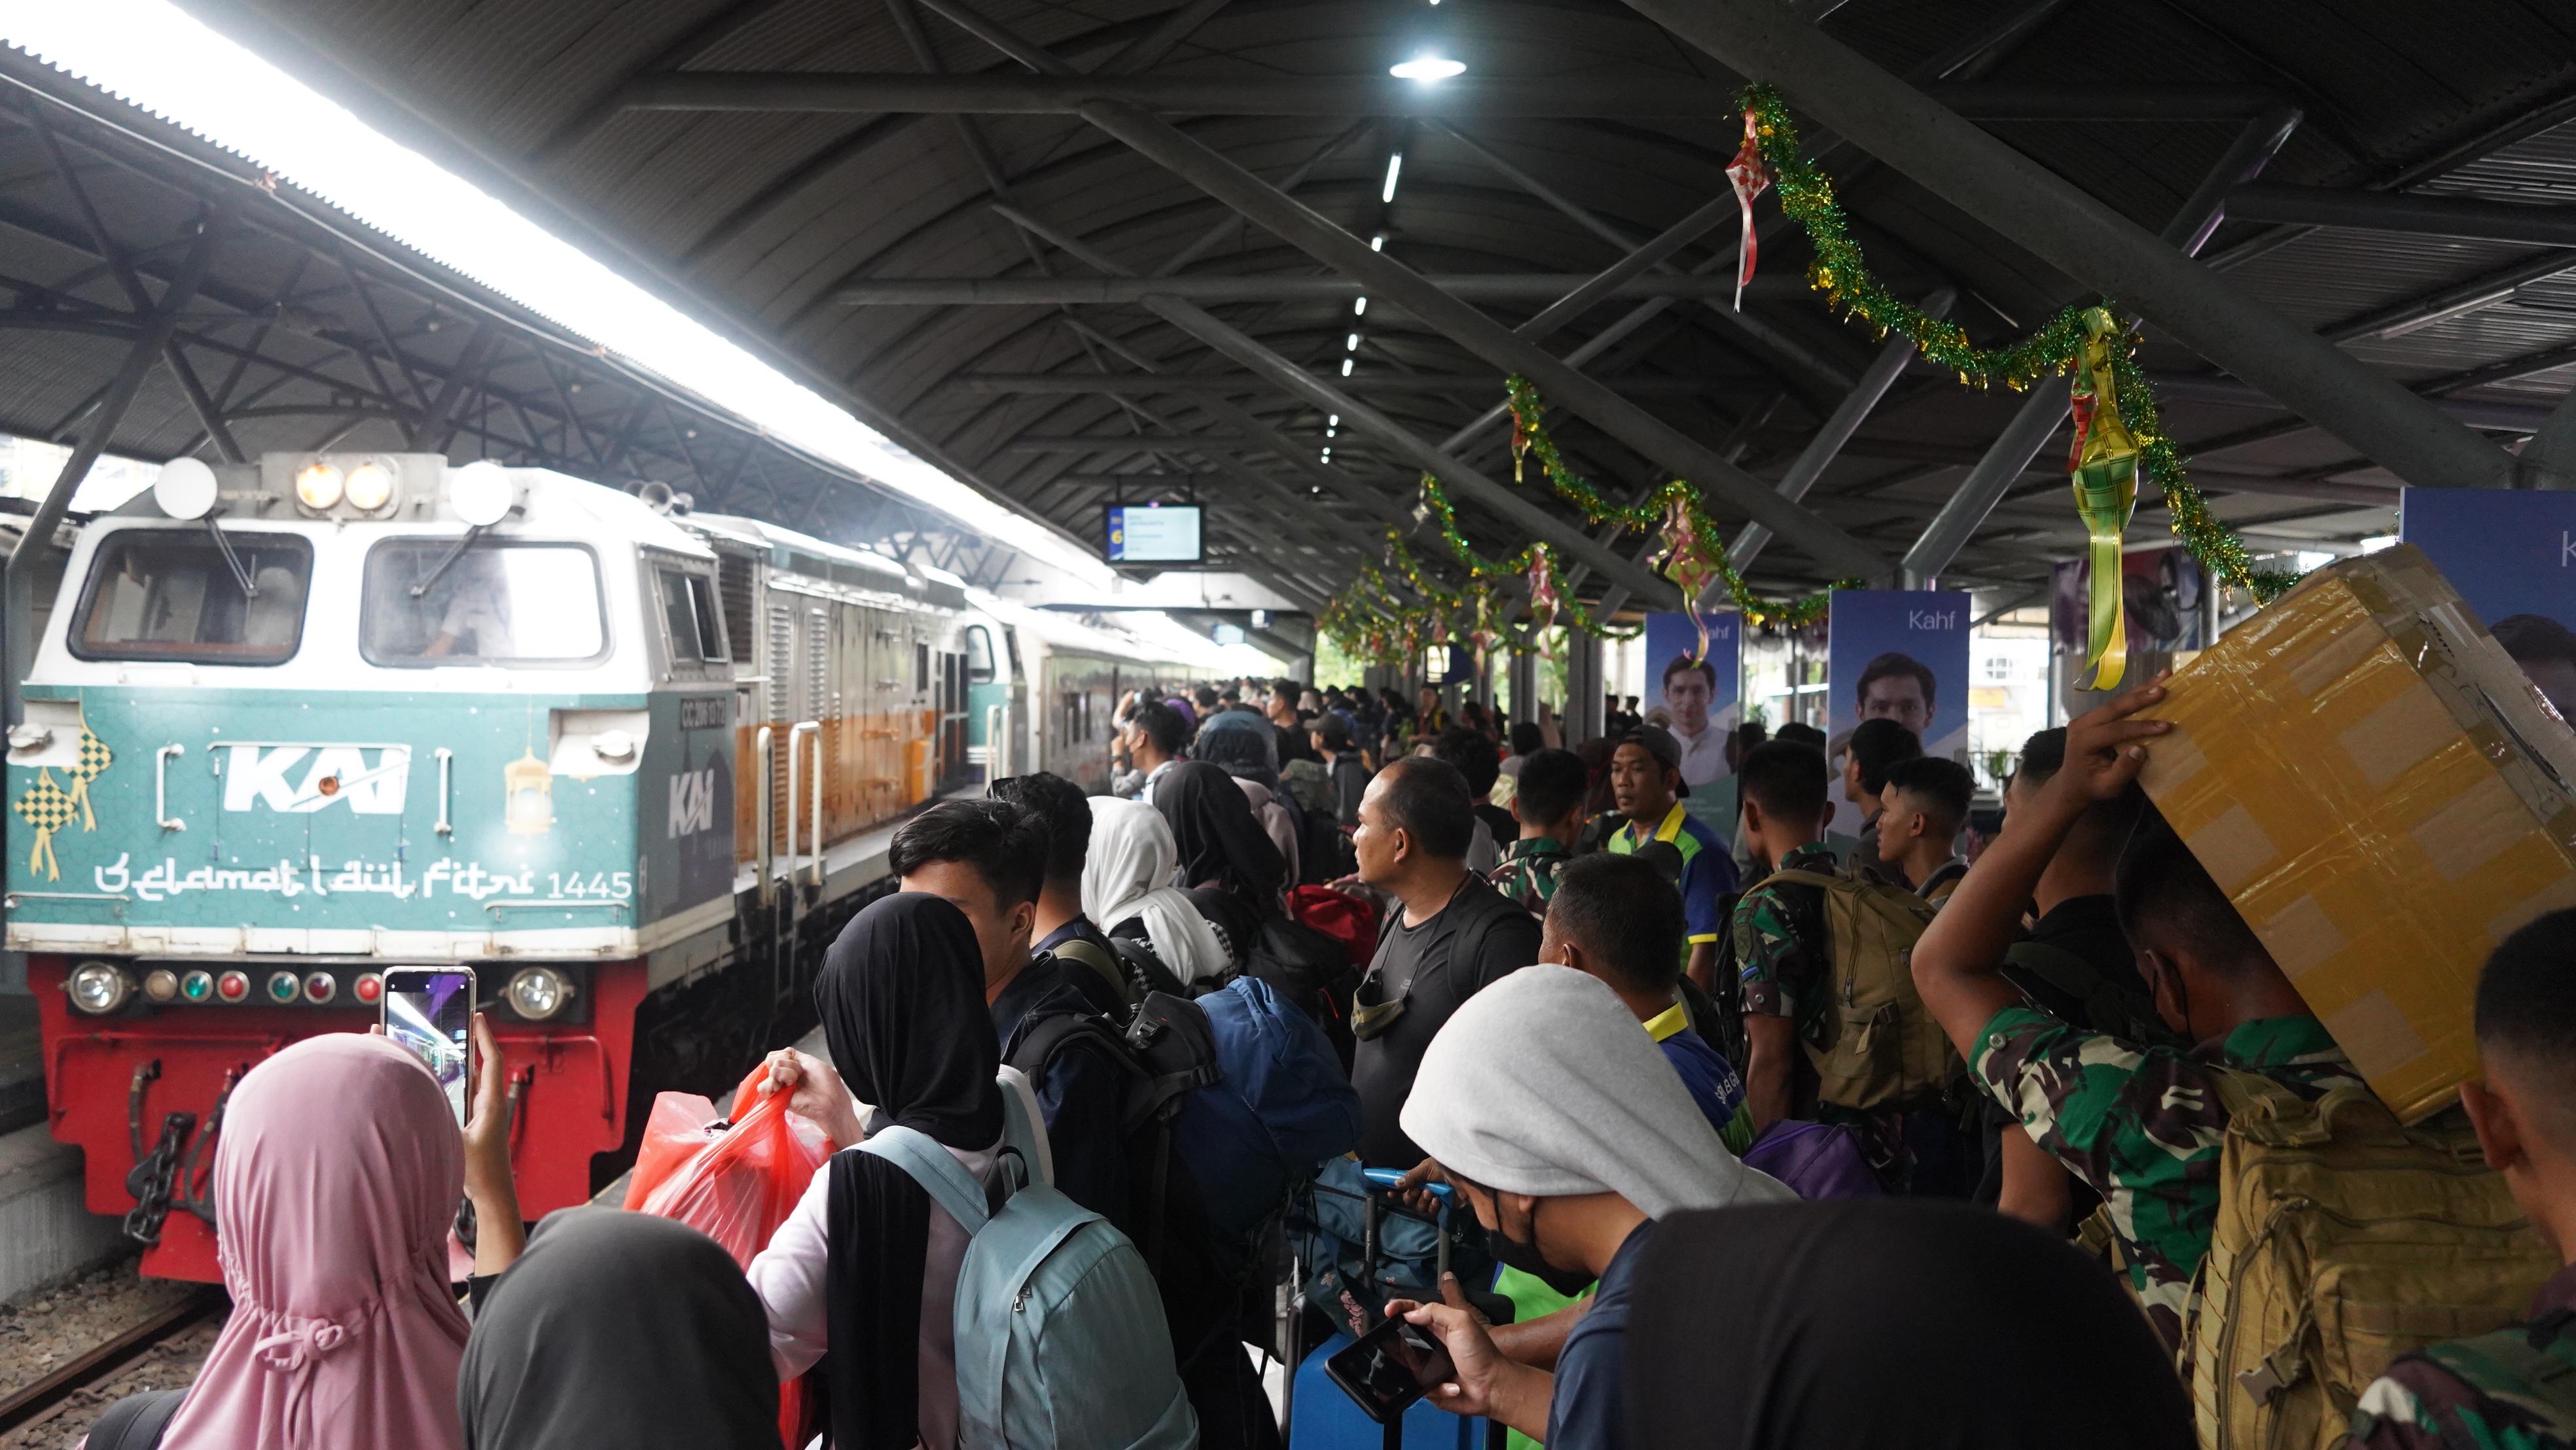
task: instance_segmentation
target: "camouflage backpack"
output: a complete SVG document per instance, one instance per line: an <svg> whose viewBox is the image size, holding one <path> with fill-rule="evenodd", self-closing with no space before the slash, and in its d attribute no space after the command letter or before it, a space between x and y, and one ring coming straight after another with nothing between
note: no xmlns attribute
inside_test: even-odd
<svg viewBox="0 0 2576 1450"><path fill-rule="evenodd" d="M2456 1108L2409 1128L2363 1087L2335 1088L2313 1104L2258 1074L2229 1069L2213 1074L2231 1118L2221 1150L2220 1195L2211 1242L2185 1306L2183 1358L2202 1450L2335 1450L2362 1392L2401 1353L2494 1330L2516 1318L2557 1264L2515 1205L2500 1175L2485 1168L2471 1130Z"/></svg>
<svg viewBox="0 0 2576 1450"><path fill-rule="evenodd" d="M1934 915L1932 906L1905 889L1855 875L1794 870L1775 873L1763 884L1797 884L1816 888L1823 893L1829 940L1828 1006L1837 1028L1831 1042L1821 1049L1810 1044L1807 1052L1819 1075L1818 1100L1848 1109L1865 1110L1919 1099L1941 1092L1962 1067L1944 1031L1930 1016L1916 991L1911 970L1911 951Z"/></svg>

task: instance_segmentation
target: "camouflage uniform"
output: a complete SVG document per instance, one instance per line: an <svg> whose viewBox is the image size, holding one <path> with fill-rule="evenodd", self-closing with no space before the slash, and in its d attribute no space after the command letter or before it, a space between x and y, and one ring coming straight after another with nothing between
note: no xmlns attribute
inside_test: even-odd
<svg viewBox="0 0 2576 1450"><path fill-rule="evenodd" d="M2186 1052L2169 1047L2140 1047L2074 1026L2031 1007L2003 1009L1982 1029L1972 1070L1983 1088L2021 1121L2031 1139L2102 1196L2127 1264L2131 1286L2166 1345L2179 1349L2183 1309L2192 1277L2208 1249L2218 1204L2221 1143L2228 1120L2205 1063L2258 1073L2311 1102L2336 1087L2362 1085L2317 1018L2304 1014L2243 1023L2222 1040Z"/></svg>
<svg viewBox="0 0 2576 1450"><path fill-rule="evenodd" d="M2576 1268L2566 1268L2542 1286L2525 1321L2496 1335L2443 1343L2399 1358L2364 1393L2351 1419L2349 1446L2356 1450L2444 1450L2457 1445L2492 1450L2565 1450L2576 1445Z"/></svg>
<svg viewBox="0 0 2576 1450"><path fill-rule="evenodd" d="M1796 1041L1818 1052L1830 1050L1840 1030L1830 1008L1830 943L1822 889L1808 885L1787 883L1751 886L1736 906L1729 929L1741 976L1743 1014L1789 1017ZM1790 1059L1790 1114L1853 1127L1872 1166L1892 1193L1906 1192L1910 1176L1902 1107L1862 1112L1817 1100L1817 1075L1805 1051ZM1832 846L1819 842L1788 852L1777 868L1837 875L1842 865Z"/></svg>
<svg viewBox="0 0 2576 1450"><path fill-rule="evenodd" d="M1497 891L1526 909L1543 917L1556 887L1558 871L1573 858L1562 843L1549 835L1515 841L1507 848L1487 878Z"/></svg>

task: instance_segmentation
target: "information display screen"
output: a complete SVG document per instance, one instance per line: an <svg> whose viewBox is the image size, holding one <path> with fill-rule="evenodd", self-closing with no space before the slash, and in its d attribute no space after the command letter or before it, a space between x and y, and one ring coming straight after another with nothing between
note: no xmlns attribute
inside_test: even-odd
<svg viewBox="0 0 2576 1450"><path fill-rule="evenodd" d="M1112 563L1196 564L1203 561L1202 511L1199 505L1162 504L1158 505L1110 505L1105 510L1105 558Z"/></svg>

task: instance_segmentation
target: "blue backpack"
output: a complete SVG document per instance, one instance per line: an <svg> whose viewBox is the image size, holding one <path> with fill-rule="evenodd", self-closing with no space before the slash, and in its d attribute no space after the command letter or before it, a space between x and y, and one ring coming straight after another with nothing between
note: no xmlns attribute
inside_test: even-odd
<svg viewBox="0 0 2576 1450"><path fill-rule="evenodd" d="M1112 1226L1043 1182L1019 1186L996 1211L987 1211L985 1191L935 1139L894 1125L872 1135L859 1147L900 1167L971 1234L956 1288L954 1329L962 1450L1192 1450L1198 1439L1197 1420L1178 1376L1156 1284L1133 1245Z"/></svg>
<svg viewBox="0 0 2576 1450"><path fill-rule="evenodd" d="M1077 1037L1106 1042L1131 1073L1124 1116L1141 1163L1178 1165L1193 1186L1210 1247L1228 1272L1247 1265L1266 1226L1322 1163L1356 1147L1360 1128L1360 1105L1323 1030L1262 980L1245 975L1194 999L1157 991L1146 995L1123 1033L1103 1018L1066 1014L1030 1023L1013 1037L1007 1061L1040 1082L1055 1055ZM1149 1192L1145 1239L1194 1227L1159 1223L1160 1194ZM1159 1261L1161 1244L1147 1243L1148 1258Z"/></svg>

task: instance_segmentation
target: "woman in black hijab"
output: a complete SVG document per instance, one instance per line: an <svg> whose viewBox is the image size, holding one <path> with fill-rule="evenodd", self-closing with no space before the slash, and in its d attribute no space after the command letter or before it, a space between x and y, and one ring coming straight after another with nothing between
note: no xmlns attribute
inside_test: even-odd
<svg viewBox="0 0 2576 1450"><path fill-rule="evenodd" d="M560 1450L583 1446L616 1446L636 1450L776 1450L780 1439L778 1382L769 1361L764 1309L732 1257L708 1236L673 1220L613 1209L582 1207L553 1212L538 1226L523 1255L492 1284L479 1309L463 1357L457 1398L468 1450Z"/></svg>
<svg viewBox="0 0 2576 1450"><path fill-rule="evenodd" d="M2189 1406L2170 1361L2140 1314L2101 1266L2049 1234L1989 1210L1919 1201L1847 1200L1689 1212L1666 1217L1645 1251L1625 1338L1626 1427L1629 1450L2063 1450L2189 1450L2193 1440Z"/></svg>
<svg viewBox="0 0 2576 1450"><path fill-rule="evenodd" d="M958 1416L952 1319L955 1284L968 1235L903 1169L881 1157L846 1149L836 1154L748 1273L769 1312L773 1360L784 1378L822 1357L835 1450L898 1450L955 1443ZM863 909L828 951L814 991L830 1056L874 1133L890 1123L912 1128L938 1141L976 1178L990 1175L1003 1130L997 1042L984 996L980 949L967 917L948 901L928 894L900 892ZM794 1077L825 1079L831 1070L800 1056ZM837 1082L798 1082L798 1094L840 1091Z"/></svg>
<svg viewBox="0 0 2576 1450"><path fill-rule="evenodd" d="M1275 913L1287 867L1232 777L1215 765L1201 760L1174 763L1155 788L1153 802L1172 827L1177 847L1182 887L1213 886L1231 893L1246 906L1265 917Z"/></svg>

